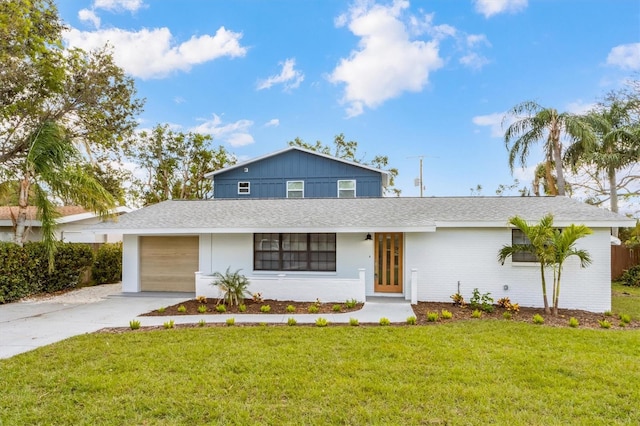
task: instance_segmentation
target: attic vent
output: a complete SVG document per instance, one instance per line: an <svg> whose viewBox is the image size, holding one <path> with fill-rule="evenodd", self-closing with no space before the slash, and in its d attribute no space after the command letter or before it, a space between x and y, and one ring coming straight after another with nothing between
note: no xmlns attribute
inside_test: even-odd
<svg viewBox="0 0 640 426"><path fill-rule="evenodd" d="M247 167L246 168L245 166L244 171L246 174L249 170L249 168Z"/></svg>

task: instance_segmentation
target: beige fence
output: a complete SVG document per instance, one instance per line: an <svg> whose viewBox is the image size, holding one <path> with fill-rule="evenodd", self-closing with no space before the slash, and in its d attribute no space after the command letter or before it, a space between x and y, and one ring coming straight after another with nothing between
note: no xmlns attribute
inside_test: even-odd
<svg viewBox="0 0 640 426"><path fill-rule="evenodd" d="M618 279L624 272L626 270L640 263L640 249L630 249L622 245L617 246L612 244L611 249L611 277L612 281Z"/></svg>

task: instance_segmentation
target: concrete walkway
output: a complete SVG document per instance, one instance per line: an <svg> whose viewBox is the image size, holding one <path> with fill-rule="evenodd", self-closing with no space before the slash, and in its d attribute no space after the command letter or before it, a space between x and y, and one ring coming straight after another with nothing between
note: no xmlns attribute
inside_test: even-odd
<svg viewBox="0 0 640 426"><path fill-rule="evenodd" d="M356 318L361 323L378 323L381 317L386 317L393 323L405 322L408 317L414 315L411 305L403 299L381 298L368 299L361 310L342 314L290 314L280 315L272 314L264 315L242 314L192 315L165 317L140 317L140 315L163 306L169 306L194 298L193 294L185 293L163 293L123 294L118 292L85 302L62 296L44 300L26 301L0 305L0 359L6 358L77 335L95 332L103 328L118 327L128 327L131 319L138 319L143 327L162 325L165 321L174 320L175 324L196 323L204 319L207 323L225 323L228 318L234 317L236 323L266 323L285 324L291 316L300 324L314 323L318 317L322 317L331 323L348 323L351 318Z"/></svg>

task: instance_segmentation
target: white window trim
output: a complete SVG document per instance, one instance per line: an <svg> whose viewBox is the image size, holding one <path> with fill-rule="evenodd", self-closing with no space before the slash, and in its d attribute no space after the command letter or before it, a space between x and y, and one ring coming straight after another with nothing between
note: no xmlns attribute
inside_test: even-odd
<svg viewBox="0 0 640 426"><path fill-rule="evenodd" d="M304 198L305 196L305 188L304 181L302 180L296 180L294 181L287 181L286 184L286 198L290 198L289 195L290 190L289 188L289 184L292 183L300 183L302 184L302 188L300 191L299 189L291 190L293 192L302 192L302 197L299 198Z"/></svg>
<svg viewBox="0 0 640 426"><path fill-rule="evenodd" d="M238 195L246 195L250 194L250 182L246 181L239 181L238 183L237 192L238 190ZM245 184L248 186L246 186L246 191L241 191L241 184ZM243 189L245 189L245 188L242 188Z"/></svg>
<svg viewBox="0 0 640 426"><path fill-rule="evenodd" d="M353 184L353 198L355 198L357 197L356 188L357 187L356 180L354 179L347 179L343 180L338 180L337 183L337 197L340 198L340 190L341 192L340 183L343 182L352 182ZM344 198L349 198L347 197L341 197ZM345 190L347 189L342 189Z"/></svg>

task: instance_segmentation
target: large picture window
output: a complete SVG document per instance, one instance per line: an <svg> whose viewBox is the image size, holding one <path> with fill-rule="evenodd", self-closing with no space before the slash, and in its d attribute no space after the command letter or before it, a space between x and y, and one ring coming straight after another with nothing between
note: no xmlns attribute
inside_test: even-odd
<svg viewBox="0 0 640 426"><path fill-rule="evenodd" d="M301 233L255 233L254 238L254 270L293 271L336 271L336 234L330 233L315 233L311 234Z"/></svg>

